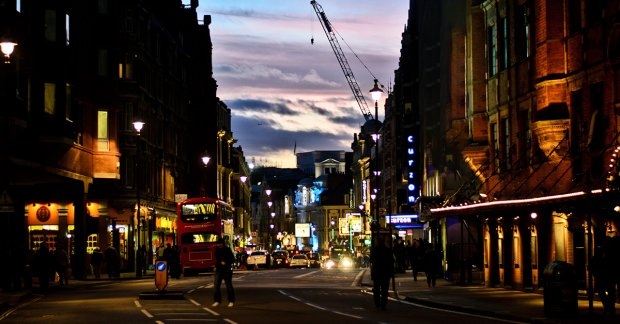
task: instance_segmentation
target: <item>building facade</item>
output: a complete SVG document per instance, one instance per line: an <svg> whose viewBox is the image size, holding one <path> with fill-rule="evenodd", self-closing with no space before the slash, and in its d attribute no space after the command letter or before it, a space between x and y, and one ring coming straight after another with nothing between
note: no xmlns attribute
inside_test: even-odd
<svg viewBox="0 0 620 324"><path fill-rule="evenodd" d="M197 17L198 0L185 5L180 1L103 0L99 1L36 1L24 0L18 9L13 2L3 2L0 13L12 17L2 21L2 33L16 32L16 50L0 71L2 93L1 180L3 226L10 235L3 237L11 250L5 252L16 268L3 270L4 287L17 287L24 279L19 276L26 273L29 252L37 249L42 242L47 242L52 249L61 245L70 251L73 277L84 278L88 273L89 255L95 247L115 246L121 257L121 271L133 271L136 265L135 252L138 246L147 246L154 252L158 245L175 241L176 200L199 195L218 197L228 202L241 199L242 191L232 190L240 174L248 174L242 153L234 155L230 110L216 96L217 86L212 74L209 16ZM144 122L143 129L136 130L133 124L137 121ZM200 159L208 155L213 159L206 166Z"/></svg>

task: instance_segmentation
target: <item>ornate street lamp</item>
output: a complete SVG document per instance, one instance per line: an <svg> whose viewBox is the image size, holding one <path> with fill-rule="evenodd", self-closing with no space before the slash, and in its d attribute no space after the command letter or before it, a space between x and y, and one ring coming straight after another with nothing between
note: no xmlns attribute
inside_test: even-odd
<svg viewBox="0 0 620 324"><path fill-rule="evenodd" d="M373 172L374 176L373 180L373 184L375 188L379 188L378 178L379 162L378 164L379 154L379 141L381 124L378 119L378 102L381 98L383 91L378 85L378 80L374 78L374 87L369 91L373 100L375 101L375 120L373 132L373 139L375 142L375 158L371 161L374 161ZM374 205L375 215L373 221L376 224L371 224L371 228L372 244L374 244L376 232L376 230L379 225L378 220L379 222L379 209L378 200L374 192L375 198L371 195Z"/></svg>
<svg viewBox="0 0 620 324"><path fill-rule="evenodd" d="M7 39L3 39L0 43L0 50L4 56L4 63L6 64L10 63L10 57L14 50L16 45L17 47L17 43L14 42Z"/></svg>
<svg viewBox="0 0 620 324"><path fill-rule="evenodd" d="M136 187L136 198L137 204L136 215L136 219L139 225L131 224L132 230L135 230L141 224L140 199L140 177L138 174L140 170L140 156L141 150L140 139L141 131L145 124L145 122L137 121L132 124L137 133L137 139L136 144L137 148L136 159L135 183ZM141 247L140 245L141 241L140 236L140 229L137 229L137 248L134 243L133 249L135 249L136 261L136 277L142 277L142 266L144 266L144 260L140 260L141 257L139 252ZM131 223L133 223L133 216L131 219Z"/></svg>

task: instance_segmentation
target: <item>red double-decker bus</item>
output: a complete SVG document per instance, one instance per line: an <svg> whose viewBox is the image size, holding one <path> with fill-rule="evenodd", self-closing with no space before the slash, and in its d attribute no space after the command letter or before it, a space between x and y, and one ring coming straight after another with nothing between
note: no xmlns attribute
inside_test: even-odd
<svg viewBox="0 0 620 324"><path fill-rule="evenodd" d="M184 275L196 274L199 272L212 271L215 264L215 257L214 252L217 239L223 237L228 237L232 243L233 239L234 227L233 219L234 211L233 207L225 202L218 199L206 197L200 197L196 198L191 198L177 203L177 234L176 239L179 250L181 263Z"/></svg>

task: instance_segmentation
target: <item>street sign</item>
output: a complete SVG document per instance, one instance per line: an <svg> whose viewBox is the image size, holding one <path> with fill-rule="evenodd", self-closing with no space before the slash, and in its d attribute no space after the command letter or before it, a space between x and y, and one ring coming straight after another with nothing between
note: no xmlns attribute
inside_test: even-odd
<svg viewBox="0 0 620 324"><path fill-rule="evenodd" d="M164 291L167 286L168 280L168 269L167 262L165 261L156 261L155 266L155 285L158 291Z"/></svg>

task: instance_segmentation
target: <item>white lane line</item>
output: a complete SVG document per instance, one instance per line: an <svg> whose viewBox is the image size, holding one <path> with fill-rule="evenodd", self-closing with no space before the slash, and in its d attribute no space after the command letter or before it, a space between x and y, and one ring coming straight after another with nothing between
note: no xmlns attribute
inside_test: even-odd
<svg viewBox="0 0 620 324"><path fill-rule="evenodd" d="M295 279L296 279L311 275L316 273L320 271L316 270L314 271L309 272L299 275L292 277Z"/></svg>
<svg viewBox="0 0 620 324"><path fill-rule="evenodd" d="M141 309L141 312L149 318L153 318L154 316L151 314L145 309Z"/></svg>
<svg viewBox="0 0 620 324"><path fill-rule="evenodd" d="M524 324L528 322L522 322L513 320L509 320L490 316L480 315L464 312L453 310L448 310L437 307L430 306L416 303L404 300L396 299L392 297L388 297L389 300L396 301L405 304L418 307L427 309L440 311L442 312L469 316L474 317L495 320L493 321L501 322L517 324ZM372 295L372 292L364 289L362 292L367 294Z"/></svg>
<svg viewBox="0 0 620 324"><path fill-rule="evenodd" d="M306 305L320 310L327 311L337 314L341 315L358 319L363 319L363 317L342 312L330 309L305 301L282 290L278 290L281 294L289 298L305 304Z"/></svg>
<svg viewBox="0 0 620 324"><path fill-rule="evenodd" d="M223 320L229 323L233 324L237 324L238 323L234 321L227 318L224 318Z"/></svg>
<svg viewBox="0 0 620 324"><path fill-rule="evenodd" d="M136 306L136 307L140 308L142 307L140 301L138 300L134 300L134 302Z"/></svg>
<svg viewBox="0 0 620 324"><path fill-rule="evenodd" d="M200 303L199 303L193 299L188 299L190 302L197 306L201 306Z"/></svg>
<svg viewBox="0 0 620 324"><path fill-rule="evenodd" d="M158 324L164 324L164 322L159 320L156 320L155 323Z"/></svg>
<svg viewBox="0 0 620 324"><path fill-rule="evenodd" d="M203 307L204 310L208 312L214 316L220 316L220 314L211 309L207 308L208 307Z"/></svg>

